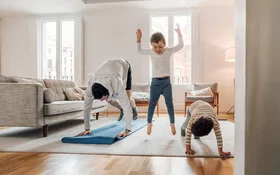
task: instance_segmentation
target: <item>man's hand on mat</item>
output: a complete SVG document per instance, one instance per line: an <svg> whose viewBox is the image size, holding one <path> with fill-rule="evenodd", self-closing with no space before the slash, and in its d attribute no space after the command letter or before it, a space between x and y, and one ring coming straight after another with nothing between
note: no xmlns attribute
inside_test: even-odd
<svg viewBox="0 0 280 175"><path fill-rule="evenodd" d="M82 132L77 135L78 136L83 136L88 134L92 134L90 130L86 130Z"/></svg>
<svg viewBox="0 0 280 175"><path fill-rule="evenodd" d="M190 145L186 145L186 152L184 153L191 155L195 154L195 151L193 149L192 150Z"/></svg>
<svg viewBox="0 0 280 175"><path fill-rule="evenodd" d="M129 135L131 133L129 131L125 131L125 132L118 133L117 136L118 137L125 137Z"/></svg>

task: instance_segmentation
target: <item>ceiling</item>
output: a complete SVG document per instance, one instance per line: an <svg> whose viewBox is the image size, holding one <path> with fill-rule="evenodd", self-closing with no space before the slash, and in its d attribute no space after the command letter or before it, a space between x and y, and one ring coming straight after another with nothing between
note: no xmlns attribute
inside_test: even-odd
<svg viewBox="0 0 280 175"><path fill-rule="evenodd" d="M31 15L53 14L70 13L77 13L97 10L109 8L136 8L151 9L155 9L170 8L168 9L177 8L181 8L211 6L232 6L235 0L147 0L139 1L127 0L127 2L114 2L117 0L112 0L113 2L99 3L93 4L86 4L81 0L0 0L0 17L8 16ZM105 1L111 1L107 0Z"/></svg>

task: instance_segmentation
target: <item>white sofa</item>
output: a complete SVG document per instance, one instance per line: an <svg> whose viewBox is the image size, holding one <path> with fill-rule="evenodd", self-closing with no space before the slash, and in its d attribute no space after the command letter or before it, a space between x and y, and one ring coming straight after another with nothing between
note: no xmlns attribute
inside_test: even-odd
<svg viewBox="0 0 280 175"><path fill-rule="evenodd" d="M30 79L15 77L9 77L0 75L0 126L31 127L43 127L43 136L46 137L48 133L48 125L83 116L84 101L68 101L63 91L64 88L70 88L77 87L73 81L42 79ZM92 109L92 113L96 113L96 118L98 119L98 113L107 109L107 101L94 101Z"/></svg>

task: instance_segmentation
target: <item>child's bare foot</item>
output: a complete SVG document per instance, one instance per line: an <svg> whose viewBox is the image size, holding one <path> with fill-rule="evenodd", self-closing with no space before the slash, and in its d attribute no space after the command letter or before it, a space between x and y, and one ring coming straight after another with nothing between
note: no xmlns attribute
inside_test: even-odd
<svg viewBox="0 0 280 175"><path fill-rule="evenodd" d="M171 131L174 136L176 134L176 130L174 122L173 124L170 124L171 128Z"/></svg>
<svg viewBox="0 0 280 175"><path fill-rule="evenodd" d="M150 135L152 131L152 123L148 123L147 130L147 134Z"/></svg>

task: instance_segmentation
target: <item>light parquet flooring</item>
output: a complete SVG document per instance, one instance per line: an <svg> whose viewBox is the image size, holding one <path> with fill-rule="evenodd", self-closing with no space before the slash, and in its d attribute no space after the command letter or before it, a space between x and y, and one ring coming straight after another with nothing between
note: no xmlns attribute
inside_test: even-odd
<svg viewBox="0 0 280 175"><path fill-rule="evenodd" d="M0 152L0 175L35 175L39 174L50 175L77 175L81 174L86 175L92 174L97 175L147 175L155 174L158 175L189 175L193 174L202 175L229 175L233 174L233 158L223 160L218 158L193 158L171 157L159 157L137 156L123 156L101 155L75 154L37 153L20 153ZM220 114L219 117L233 121L233 114ZM167 114L162 114L158 117L167 117ZM117 113L109 115L118 115ZM139 115L147 115L143 113ZM180 113L175 115L181 115Z"/></svg>

